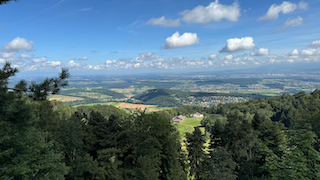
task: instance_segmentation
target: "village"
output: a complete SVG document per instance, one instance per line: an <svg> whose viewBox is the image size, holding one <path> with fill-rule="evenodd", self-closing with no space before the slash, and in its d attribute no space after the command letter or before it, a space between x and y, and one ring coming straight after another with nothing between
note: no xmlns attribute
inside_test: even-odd
<svg viewBox="0 0 320 180"><path fill-rule="evenodd" d="M183 105L192 106L198 106L207 107L218 106L219 104L232 103L238 103L245 102L249 101L249 98L241 98L229 96L209 96L197 97L191 96L186 99L180 100L180 101Z"/></svg>
<svg viewBox="0 0 320 180"><path fill-rule="evenodd" d="M180 123L186 119L187 119L187 117L182 115L179 115L174 117L173 116L172 121L175 123ZM192 114L191 113L191 117L194 118L202 118L205 116L203 114L196 112L198 113Z"/></svg>

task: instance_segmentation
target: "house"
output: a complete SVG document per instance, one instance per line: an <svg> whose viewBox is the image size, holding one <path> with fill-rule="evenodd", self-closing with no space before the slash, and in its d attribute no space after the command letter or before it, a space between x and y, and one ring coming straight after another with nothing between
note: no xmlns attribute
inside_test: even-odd
<svg viewBox="0 0 320 180"><path fill-rule="evenodd" d="M178 123L182 122L182 121L188 117L181 115L173 117L173 122Z"/></svg>
<svg viewBox="0 0 320 180"><path fill-rule="evenodd" d="M201 114L197 112L198 113L193 114L192 117L197 118L203 117L203 114Z"/></svg>

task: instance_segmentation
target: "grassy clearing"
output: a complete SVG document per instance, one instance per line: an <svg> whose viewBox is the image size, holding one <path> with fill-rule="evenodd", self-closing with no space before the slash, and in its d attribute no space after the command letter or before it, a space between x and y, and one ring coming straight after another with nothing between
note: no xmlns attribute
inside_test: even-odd
<svg viewBox="0 0 320 180"><path fill-rule="evenodd" d="M174 123L177 124L180 135L182 139L184 138L186 133L188 132L191 133L194 131L194 127L200 126L201 125L200 123L202 119L203 118L188 118L186 119L180 123Z"/></svg>
<svg viewBox="0 0 320 180"><path fill-rule="evenodd" d="M150 107L145 111L148 112L154 112L166 110L172 109L172 107L159 107L156 105L152 107Z"/></svg>

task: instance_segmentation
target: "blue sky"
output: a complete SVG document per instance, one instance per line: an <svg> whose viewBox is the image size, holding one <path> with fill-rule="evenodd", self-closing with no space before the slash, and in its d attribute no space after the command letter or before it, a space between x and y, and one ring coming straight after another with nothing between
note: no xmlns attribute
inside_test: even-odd
<svg viewBox="0 0 320 180"><path fill-rule="evenodd" d="M266 65L267 64L306 63L320 61L320 1L316 0L297 1L257 0L240 0L236 1L226 0L201 1L187 0L44 0L21 0L17 2L13 2L0 6L0 64L8 61L22 71L36 73L46 71L58 71L62 67L67 67L73 72L91 73L126 72L141 72L202 70L219 70L227 68L241 68Z"/></svg>

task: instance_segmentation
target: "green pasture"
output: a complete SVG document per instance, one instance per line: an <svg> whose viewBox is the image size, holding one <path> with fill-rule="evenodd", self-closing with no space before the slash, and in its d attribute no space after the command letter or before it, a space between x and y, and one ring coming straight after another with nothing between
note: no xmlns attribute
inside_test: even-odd
<svg viewBox="0 0 320 180"><path fill-rule="evenodd" d="M178 128L181 138L184 138L187 132L192 133L194 129L194 127L200 126L201 125L200 123L202 119L203 118L188 118L186 119L180 123L174 123L177 124Z"/></svg>

